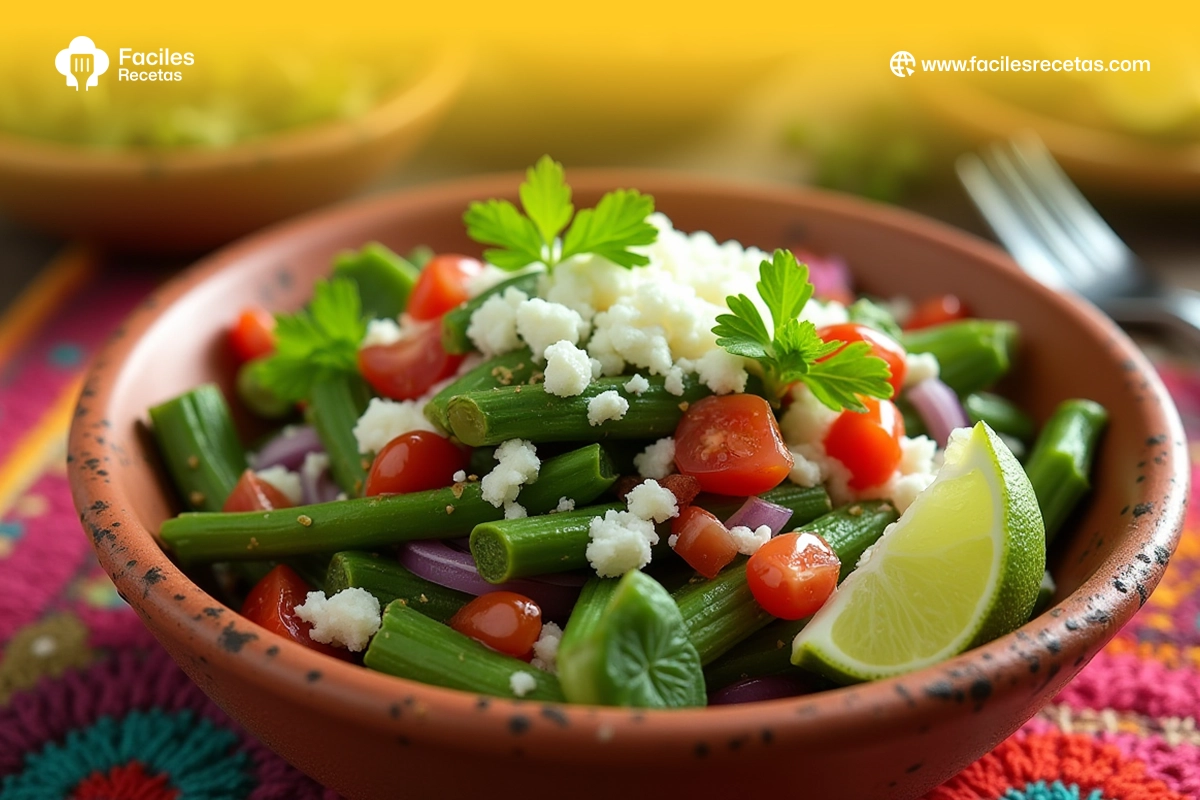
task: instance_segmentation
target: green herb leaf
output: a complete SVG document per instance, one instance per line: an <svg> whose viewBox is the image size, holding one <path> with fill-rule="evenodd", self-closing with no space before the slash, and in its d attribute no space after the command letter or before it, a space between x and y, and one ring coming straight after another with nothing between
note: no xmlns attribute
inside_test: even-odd
<svg viewBox="0 0 1200 800"><path fill-rule="evenodd" d="M471 203L464 215L469 237L480 243L495 246L484 253L485 258L497 267L512 271L539 262L551 269L562 260L582 253L594 253L627 268L649 264L647 256L631 252L629 248L654 243L658 230L646 220L654 210L653 198L632 190L619 190L605 194L595 208L576 213L571 201L572 191L565 181L562 165L545 155L526 174L526 180L518 187L524 214L510 202L496 199ZM566 229L560 246L558 239Z"/></svg>
<svg viewBox="0 0 1200 800"><path fill-rule="evenodd" d="M727 304L733 313L718 315L713 331L717 336L717 344L733 354L754 359L761 359L769 355L772 339L761 316L751 300L745 295L727 297Z"/></svg>
<svg viewBox="0 0 1200 800"><path fill-rule="evenodd" d="M806 304L813 294L814 288L809 279L808 265L798 263L794 255L790 251L778 249L774 252L771 263L764 262L760 267L760 280L757 285L759 293L771 313L776 329L780 329L786 322L796 320Z"/></svg>
<svg viewBox="0 0 1200 800"><path fill-rule="evenodd" d="M534 167L527 170L525 183L520 186L519 193L524 211L536 227L544 243L552 243L570 222L574 211L571 201L572 191L565 181L563 167L547 155L543 155Z"/></svg>
<svg viewBox="0 0 1200 800"><path fill-rule="evenodd" d="M657 230L646 218L655 211L653 198L633 190L618 190L604 195L595 209L580 211L567 233L563 245L562 259L583 253L594 253L626 268L649 264L649 257L631 252L629 247L653 244L657 237Z"/></svg>
<svg viewBox="0 0 1200 800"><path fill-rule="evenodd" d="M485 251L484 256L492 264L505 270L516 270L535 262L542 261L544 244L536 226L509 201L493 199L485 202L474 202L470 204L464 218L468 234L472 239L483 244L494 245L498 248Z"/></svg>
<svg viewBox="0 0 1200 800"><path fill-rule="evenodd" d="M717 344L732 354L757 360L761 369L769 397L776 406L791 384L802 380L820 401L834 410L865 410L859 395L882 398L891 397L890 370L883 360L870 354L870 346L862 341L849 346L840 341L823 342L812 322L797 319L814 292L806 265L798 263L790 251L776 250L771 261L762 261L757 286L761 299L772 315L773 331L768 328L757 307L746 295L728 296L726 301L731 313L719 315L713 332L717 337Z"/></svg>
<svg viewBox="0 0 1200 800"><path fill-rule="evenodd" d="M867 342L853 342L827 359L812 364L807 374L800 378L819 400L828 407L835 409L847 409L861 412L866 410L858 395L880 398L891 398L893 391L889 381L891 371L884 360L870 354L871 348Z"/></svg>
<svg viewBox="0 0 1200 800"><path fill-rule="evenodd" d="M348 278L337 278L330 281L319 281L315 284L313 297L307 309L290 315L284 314L276 315L276 352L262 364L259 375L262 383L280 398L293 402L308 398L313 385L344 373L358 374L357 354L366 330L366 321L363 317L361 302L356 284Z"/></svg>

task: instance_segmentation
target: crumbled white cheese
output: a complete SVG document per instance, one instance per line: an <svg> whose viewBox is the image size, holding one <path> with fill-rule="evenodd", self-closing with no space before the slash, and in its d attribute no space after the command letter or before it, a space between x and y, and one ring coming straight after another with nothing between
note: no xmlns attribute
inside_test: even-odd
<svg viewBox="0 0 1200 800"><path fill-rule="evenodd" d="M457 470L452 476L453 482L457 483L461 483L467 481L467 475L465 470Z"/></svg>
<svg viewBox="0 0 1200 800"><path fill-rule="evenodd" d="M671 549L675 549L679 536L675 534L671 534L668 538L668 545Z"/></svg>
<svg viewBox="0 0 1200 800"><path fill-rule="evenodd" d="M510 677L510 687L513 694L518 697L523 697L530 692L535 690L537 686L537 680L531 672L525 671L514 671Z"/></svg>
<svg viewBox="0 0 1200 800"><path fill-rule="evenodd" d="M353 432L361 455L379 451L389 442L402 434L414 431L435 431L433 424L425 417L422 411L425 404L423 400L396 401L383 398L372 398L366 410L355 425Z"/></svg>
<svg viewBox="0 0 1200 800"><path fill-rule="evenodd" d="M647 447L634 457L634 465L641 477L659 480L674 472L675 442L672 437L664 437Z"/></svg>
<svg viewBox="0 0 1200 800"><path fill-rule="evenodd" d="M636 486L626 494L626 501L629 512L645 520L660 523L664 522L668 519L678 516L679 510L676 497L670 490L660 485L656 480L650 479Z"/></svg>
<svg viewBox="0 0 1200 800"><path fill-rule="evenodd" d="M639 374L635 374L625 383L623 388L629 393L639 396L651 387L647 379Z"/></svg>
<svg viewBox="0 0 1200 800"><path fill-rule="evenodd" d="M667 392L676 396L681 396L684 392L685 388L684 383L684 371L678 365L674 365L667 371L664 383L664 387Z"/></svg>
<svg viewBox="0 0 1200 800"><path fill-rule="evenodd" d="M376 319L368 322L366 333L364 338L360 345L360 349L368 347L381 345L385 346L393 344L402 338L403 332L399 325L393 319Z"/></svg>
<svg viewBox="0 0 1200 800"><path fill-rule="evenodd" d="M276 465L256 472L257 477L279 490L294 506L302 503L302 485L299 473L293 472L280 465Z"/></svg>
<svg viewBox="0 0 1200 800"><path fill-rule="evenodd" d="M804 446L789 448L793 458L793 466L789 473L789 480L799 486L808 488L819 485L823 479L820 461L812 460L804 453Z"/></svg>
<svg viewBox="0 0 1200 800"><path fill-rule="evenodd" d="M722 348L714 348L695 361L695 368L700 380L716 394L725 394L744 391L748 376L743 359L730 353Z"/></svg>
<svg viewBox="0 0 1200 800"><path fill-rule="evenodd" d="M517 499L521 486L536 479L541 463L536 454L536 447L527 440L515 439L503 442L494 453L498 464L481 480L481 494L483 499L498 508Z"/></svg>
<svg viewBox="0 0 1200 800"><path fill-rule="evenodd" d="M931 353L906 353L905 360L906 367L905 371L904 386L909 387L930 378L937 378L940 373L940 365L936 356Z"/></svg>
<svg viewBox="0 0 1200 800"><path fill-rule="evenodd" d="M732 526L729 531L737 546L738 552L747 555L752 555L771 538L771 528L767 525L762 525L753 530L746 526Z"/></svg>
<svg viewBox="0 0 1200 800"><path fill-rule="evenodd" d="M480 352L489 357L512 351L520 347L520 341L518 337L516 317L518 307L529 299L528 295L515 287L508 287L503 293L490 296L472 315L466 332L468 337Z"/></svg>
<svg viewBox="0 0 1200 800"><path fill-rule="evenodd" d="M629 401L623 397L615 390L607 390L589 400L587 416L590 426L598 426L607 421L621 419L629 409Z"/></svg>
<svg viewBox="0 0 1200 800"><path fill-rule="evenodd" d="M592 361L586 352L578 348L570 342L564 340L551 345L544 350L546 362L543 384L548 393L561 397L577 396L583 392L591 382L593 375Z"/></svg>
<svg viewBox="0 0 1200 800"><path fill-rule="evenodd" d="M644 567L651 559L651 547L659 541L653 524L627 511L610 510L602 517L595 517L589 523L589 533L590 541L585 552L589 563L600 577L618 577L630 571Z"/></svg>
<svg viewBox="0 0 1200 800"><path fill-rule="evenodd" d="M576 503L574 499L564 496L560 498L560 499L555 509L556 512L569 512L575 510Z"/></svg>
<svg viewBox="0 0 1200 800"><path fill-rule="evenodd" d="M295 607L296 615L313 626L309 634L314 642L344 647L354 652L364 650L371 636L379 630L381 623L381 611L378 599L366 590L358 587L351 587L340 591L327 599L323 591L309 592L304 603Z"/></svg>
<svg viewBox="0 0 1200 800"><path fill-rule="evenodd" d="M903 475L908 475L920 473L933 473L935 469L934 461L937 447L935 442L927 436L923 435L911 438L904 435L900 440L901 458L896 469Z"/></svg>
<svg viewBox="0 0 1200 800"><path fill-rule="evenodd" d="M822 301L813 299L806 303L800 315L800 320L812 322L818 329L827 326L849 322L849 315L845 306L835 301Z"/></svg>
<svg viewBox="0 0 1200 800"><path fill-rule="evenodd" d="M786 442L790 445L802 445L822 442L829 429L840 413L827 407L817 399L807 387L799 383L792 389L792 402L780 419L780 428Z"/></svg>
<svg viewBox="0 0 1200 800"><path fill-rule="evenodd" d="M578 312L561 304L547 302L539 298L532 298L519 305L515 316L517 333L531 349L536 360L541 360L547 347L557 342L567 341L574 345L580 342L587 332L587 324Z"/></svg>
<svg viewBox="0 0 1200 800"><path fill-rule="evenodd" d="M526 508L520 504L515 502L508 502L504 504L504 517L506 520L526 518L528 515Z"/></svg>
<svg viewBox="0 0 1200 800"><path fill-rule="evenodd" d="M529 664L534 667L553 674L557 672L557 653L563 632L560 626L553 622L544 622L538 639L533 646L534 657Z"/></svg>

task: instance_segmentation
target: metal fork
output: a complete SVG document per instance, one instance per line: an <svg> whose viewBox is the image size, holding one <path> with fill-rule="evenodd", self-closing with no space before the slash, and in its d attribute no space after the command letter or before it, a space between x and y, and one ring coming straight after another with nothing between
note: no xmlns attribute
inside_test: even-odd
<svg viewBox="0 0 1200 800"><path fill-rule="evenodd" d="M1200 346L1200 293L1162 285L1090 205L1034 133L1024 133L1007 143L992 143L979 155L965 153L956 162L957 175L986 222L1024 271L1054 288L1071 290L1089 300L1119 323L1166 326L1181 332Z"/></svg>

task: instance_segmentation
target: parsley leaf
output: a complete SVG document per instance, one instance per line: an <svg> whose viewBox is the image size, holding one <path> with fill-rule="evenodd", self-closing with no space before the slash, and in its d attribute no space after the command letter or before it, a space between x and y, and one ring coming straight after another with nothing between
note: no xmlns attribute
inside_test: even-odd
<svg viewBox="0 0 1200 800"><path fill-rule="evenodd" d="M646 218L655 211L653 198L633 190L617 190L603 196L595 209L579 211L565 238L562 255L564 259L582 253L594 253L624 267L643 266L649 263L648 257L630 251L628 247L652 244L657 239L657 230Z"/></svg>
<svg viewBox="0 0 1200 800"><path fill-rule="evenodd" d="M574 210L571 200L572 191L565 181L563 166L544 154L534 167L527 170L526 181L519 188L520 199L527 215L531 219L544 242L552 242L571 221Z"/></svg>
<svg viewBox="0 0 1200 800"><path fill-rule="evenodd" d="M498 245L499 249L488 249L483 253L489 263L506 270L517 270L529 264L543 260L544 242L536 226L509 201L493 199L485 202L472 202L464 216L468 235L477 242L490 245Z"/></svg>
<svg viewBox="0 0 1200 800"><path fill-rule="evenodd" d="M629 248L654 243L658 231L646 218L655 211L653 198L633 190L619 190L605 194L595 208L575 212L570 186L566 185L562 165L544 155L526 174L526 179L518 189L523 212L509 201L496 199L471 203L464 215L468 235L476 241L495 248L484 251L485 258L497 267L512 271L536 263L543 263L550 269L563 260L584 253L594 253L626 268L645 265L650 262L646 256L632 252Z"/></svg>
<svg viewBox="0 0 1200 800"><path fill-rule="evenodd" d="M812 322L797 319L815 290L808 278L808 267L797 262L793 254L784 250L776 250L771 260L760 264L760 279L756 286L761 299L772 316L773 332L767 325L753 301L743 294L726 298L731 313L719 315L713 331L717 336L717 344L733 354L759 361L768 393L777 406L789 386L798 381L804 382L822 403L835 410L865 411L859 395L883 398L891 397L890 370L883 360L870 354L870 347L865 341L847 345L840 341L823 342Z"/></svg>
<svg viewBox="0 0 1200 800"><path fill-rule="evenodd" d="M328 281L319 281L315 284L313 297L307 308L294 314L279 314L276 318L276 350L261 366L260 378L265 386L282 399L295 402L307 398L313 385L345 373L358 374L358 350L367 329L356 284L345 277Z"/></svg>

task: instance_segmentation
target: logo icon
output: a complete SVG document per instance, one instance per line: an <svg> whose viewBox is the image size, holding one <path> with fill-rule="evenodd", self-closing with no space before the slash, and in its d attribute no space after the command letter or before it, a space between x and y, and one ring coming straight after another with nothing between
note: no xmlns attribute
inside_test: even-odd
<svg viewBox="0 0 1200 800"><path fill-rule="evenodd" d="M915 57L908 51L901 50L896 52L890 59L890 68L892 73L897 77L903 78L913 75L916 64Z"/></svg>
<svg viewBox="0 0 1200 800"><path fill-rule="evenodd" d="M66 49L59 51L55 59L56 70L65 77L67 87L74 86L77 92L82 84L86 91L97 85L99 77L109 69L110 59L106 52L97 48L89 36L74 37Z"/></svg>

